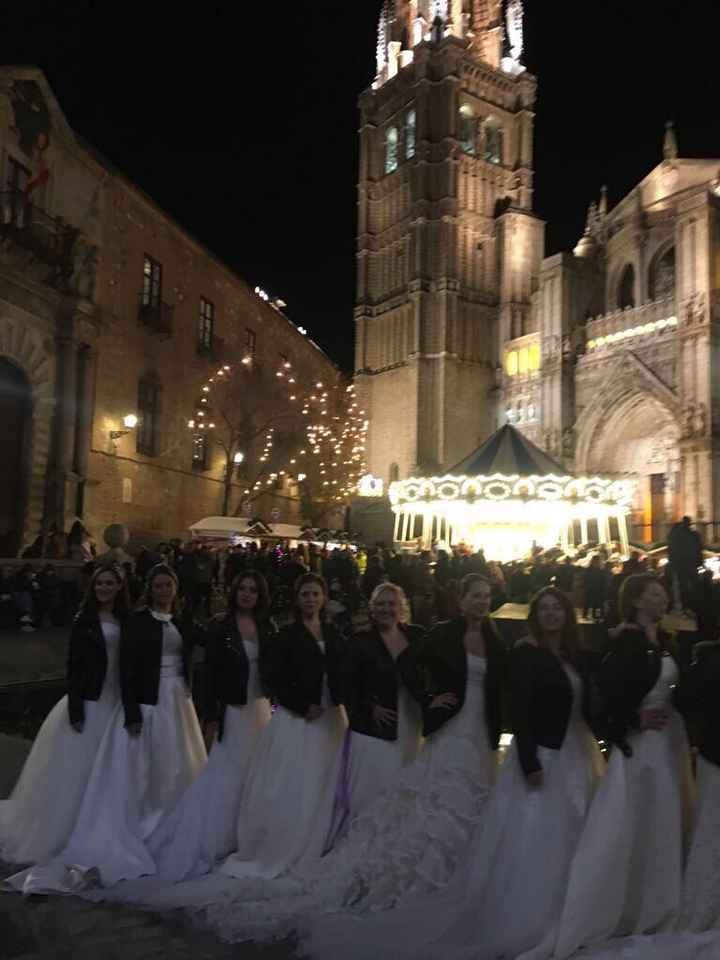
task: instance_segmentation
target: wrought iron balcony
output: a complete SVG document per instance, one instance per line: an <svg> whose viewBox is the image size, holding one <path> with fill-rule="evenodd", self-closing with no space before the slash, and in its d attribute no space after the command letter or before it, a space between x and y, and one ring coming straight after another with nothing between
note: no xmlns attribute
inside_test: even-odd
<svg viewBox="0 0 720 960"><path fill-rule="evenodd" d="M165 340L173 335L173 325L174 307L159 299L149 298L145 292L141 292L139 296L138 322L150 331Z"/></svg>
<svg viewBox="0 0 720 960"><path fill-rule="evenodd" d="M0 191L0 236L11 239L19 246L30 251L41 261L55 267L70 266L72 249L79 232L61 219L51 217L41 208L30 201L24 191Z"/></svg>
<svg viewBox="0 0 720 960"><path fill-rule="evenodd" d="M225 340L213 334L208 338L198 338L196 349L199 356L205 357L213 361L219 361L223 359L225 348Z"/></svg>

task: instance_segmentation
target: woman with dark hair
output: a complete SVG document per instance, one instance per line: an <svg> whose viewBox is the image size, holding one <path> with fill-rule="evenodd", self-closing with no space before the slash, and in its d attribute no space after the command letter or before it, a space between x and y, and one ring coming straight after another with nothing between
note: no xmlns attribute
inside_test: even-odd
<svg viewBox="0 0 720 960"><path fill-rule="evenodd" d="M171 568L159 563L148 574L145 598L147 606L129 616L123 632L120 650L120 676L122 699L97 754L79 815L67 845L57 859L62 864L81 864L88 869L68 869L42 886L69 893L98 876L103 886L157 872L146 842L162 817L173 806L206 763L206 751L189 691L192 648L196 638L192 622L176 619L177 578Z"/></svg>
<svg viewBox="0 0 720 960"><path fill-rule="evenodd" d="M581 945L590 944L615 936L656 932L673 927L681 904L683 863L690 824L692 789L689 748L683 720L674 707L674 691L681 677L673 641L659 626L669 601L663 585L650 574L628 576L619 592L622 623L603 662L599 678L600 691L606 705L606 730L613 749L605 777L593 803L573 865L557 946L557 957L567 957Z"/></svg>
<svg viewBox="0 0 720 960"><path fill-rule="evenodd" d="M321 616L328 596L325 580L317 574L305 573L295 583L296 619L260 650L259 668L262 682L277 707L275 715L260 737L243 794L237 824L237 852L226 861L221 871L234 877L279 877L302 858L321 856L330 823L335 785L332 778L346 723L342 700L342 671L345 648L339 632Z"/></svg>
<svg viewBox="0 0 720 960"><path fill-rule="evenodd" d="M260 684L258 661L267 644L272 643L277 631L269 615L270 601L266 578L251 569L233 579L229 592L229 611L208 624L202 713L206 743L210 751L208 764L191 785L173 811L165 817L147 843L161 875L175 882L211 871L215 864L235 849L238 811L241 796L258 736L271 719L270 703Z"/></svg>
<svg viewBox="0 0 720 960"><path fill-rule="evenodd" d="M71 630L67 667L67 693L51 711L40 729L19 780L9 799L0 803L0 854L5 861L22 863L46 861L61 850L71 832L78 814L100 743L120 699L118 664L121 629L128 612L125 584L120 569L115 566L100 566L95 571Z"/></svg>

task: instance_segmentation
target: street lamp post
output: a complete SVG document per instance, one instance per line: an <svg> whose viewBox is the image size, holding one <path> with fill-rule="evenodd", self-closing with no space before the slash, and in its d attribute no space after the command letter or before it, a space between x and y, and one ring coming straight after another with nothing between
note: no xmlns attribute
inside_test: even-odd
<svg viewBox="0 0 720 960"><path fill-rule="evenodd" d="M123 417L123 423L124 429L120 430L109 430L109 444L110 448L109 452L113 454L117 454L117 441L135 429L138 423L138 417L133 413L127 414Z"/></svg>

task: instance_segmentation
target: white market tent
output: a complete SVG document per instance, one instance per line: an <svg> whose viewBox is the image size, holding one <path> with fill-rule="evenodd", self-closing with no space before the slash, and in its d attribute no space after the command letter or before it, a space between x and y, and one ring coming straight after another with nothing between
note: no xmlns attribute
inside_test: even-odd
<svg viewBox="0 0 720 960"><path fill-rule="evenodd" d="M218 516L204 518L191 525L189 529L193 539L224 540L228 541L242 538L250 540L262 539L298 540L301 536L302 528L297 525L277 523L271 526L259 520L236 517Z"/></svg>

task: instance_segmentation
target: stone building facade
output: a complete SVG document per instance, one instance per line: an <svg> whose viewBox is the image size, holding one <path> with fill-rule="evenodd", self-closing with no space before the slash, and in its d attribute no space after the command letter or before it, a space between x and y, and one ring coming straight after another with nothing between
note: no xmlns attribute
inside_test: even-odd
<svg viewBox="0 0 720 960"><path fill-rule="evenodd" d="M610 209L606 189L590 208L585 233L573 251L544 258L544 225L532 212L532 135L536 81L522 67L522 3L510 0L502 25L500 3L475 0L386 0L380 19L377 80L361 99L356 377L370 416L368 469L383 481L448 471L496 428L509 421L574 473L629 477L634 481L635 497L630 538L647 543L664 539L669 525L684 512L693 515L708 540L720 540L720 394L718 344L720 317L720 161L680 159L673 129L666 130L663 160L631 193Z"/></svg>
<svg viewBox="0 0 720 960"><path fill-rule="evenodd" d="M289 360L300 382L335 381L339 373L328 357L273 304L209 252L71 130L41 71L28 68L0 68L0 415L5 433L0 474L0 555L14 552L53 524L66 530L77 515L96 536L109 522L124 521L137 539L152 541L186 535L188 525L201 517L222 512L224 467L220 453L211 449L200 459L188 423L201 388L214 369L250 353L271 363ZM299 522L298 490L287 482L273 492L272 503L249 508L256 515L264 510L280 522ZM123 417L131 413L140 418L136 429L124 432Z"/></svg>

